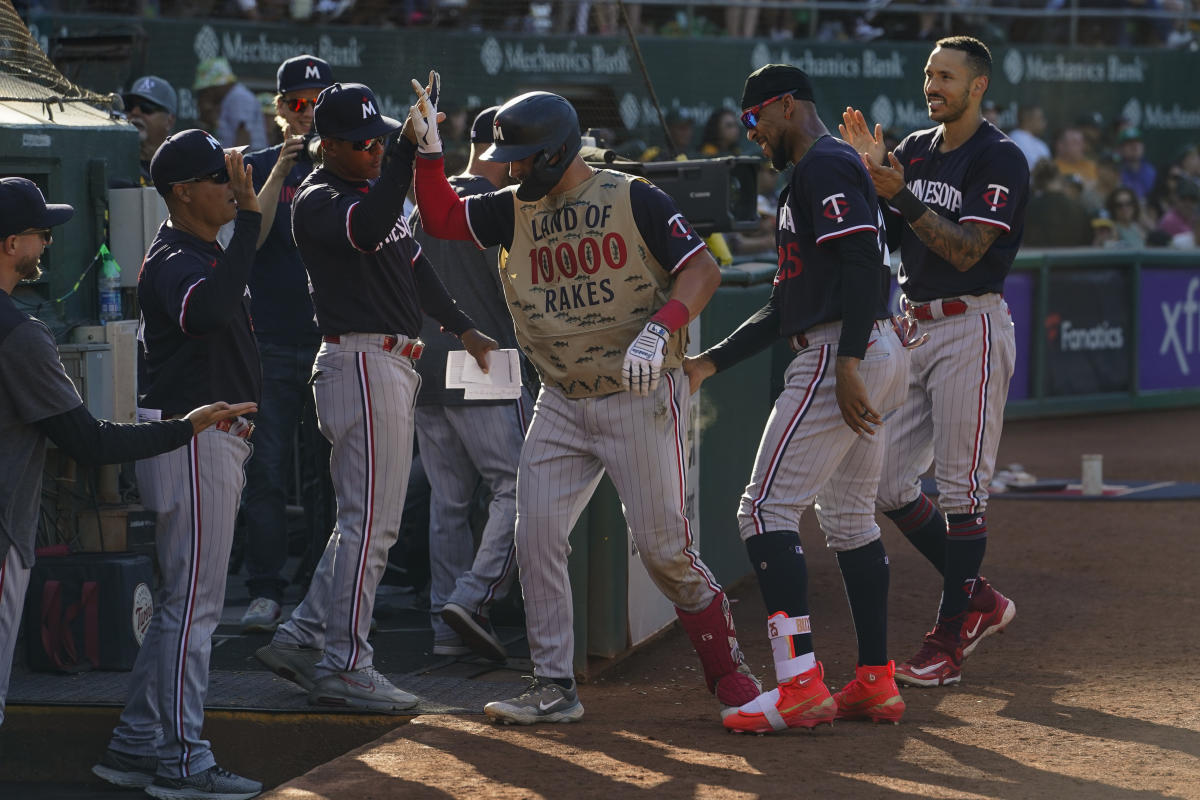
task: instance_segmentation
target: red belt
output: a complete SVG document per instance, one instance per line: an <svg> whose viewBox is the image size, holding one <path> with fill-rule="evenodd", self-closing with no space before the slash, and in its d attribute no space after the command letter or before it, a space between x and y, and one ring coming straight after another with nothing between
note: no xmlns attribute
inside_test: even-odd
<svg viewBox="0 0 1200 800"><path fill-rule="evenodd" d="M415 361L420 358L424 348L424 343L418 339L409 339L399 351L399 355L410 358ZM393 335L383 335L381 341L380 348L386 352L393 352L400 339ZM324 342L336 344L340 343L342 337L334 335L321 337Z"/></svg>
<svg viewBox="0 0 1200 800"><path fill-rule="evenodd" d="M241 420L242 426L237 432L232 431L233 426L240 421L236 419L227 419L218 421L214 425L214 429L228 433L243 439L249 439L255 426L252 422Z"/></svg>
<svg viewBox="0 0 1200 800"><path fill-rule="evenodd" d="M940 303L942 318L964 314L968 309L967 302L957 299L943 299L930 302L932 303L912 304L908 308L912 316L919 320L931 321L938 318L934 316L932 307L933 303Z"/></svg>

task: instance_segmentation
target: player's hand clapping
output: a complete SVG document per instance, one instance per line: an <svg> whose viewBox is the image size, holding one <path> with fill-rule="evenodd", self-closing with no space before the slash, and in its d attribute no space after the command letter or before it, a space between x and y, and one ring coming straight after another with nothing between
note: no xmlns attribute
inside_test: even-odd
<svg viewBox="0 0 1200 800"><path fill-rule="evenodd" d="M442 153L442 145L438 129L439 115L437 109L437 104L440 93L440 75L432 69L429 74L429 84L423 87L415 78L411 82L417 97L417 102L411 106L405 131L406 135L411 134L410 138L417 144L419 153Z"/></svg>
<svg viewBox="0 0 1200 800"><path fill-rule="evenodd" d="M842 139L852 146L857 152L869 156L873 163L882 164L886 148L884 142L882 125L876 123L873 136L861 111L848 106L843 113L843 122L837 126Z"/></svg>
<svg viewBox="0 0 1200 800"><path fill-rule="evenodd" d="M253 186L252 176L253 166L244 163L242 152L235 150L230 150L225 152L225 161L235 202L239 210L261 212L261 208Z"/></svg>

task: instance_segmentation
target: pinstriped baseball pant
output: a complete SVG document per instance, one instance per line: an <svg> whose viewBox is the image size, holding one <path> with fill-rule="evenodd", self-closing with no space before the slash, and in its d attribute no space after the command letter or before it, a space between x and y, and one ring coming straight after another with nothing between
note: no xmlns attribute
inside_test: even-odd
<svg viewBox="0 0 1200 800"><path fill-rule="evenodd" d="M11 672L11 666L22 615L26 591L30 578L31 568L23 566L22 561L15 548L10 546L5 559L0 561L0 725L3 724L6 698Z"/></svg>
<svg viewBox="0 0 1200 800"><path fill-rule="evenodd" d="M176 777L192 775L210 768L215 762L208 741L201 738L213 635L222 610L235 521L244 482L244 467L252 451L246 440L209 428L176 450L137 462L136 472L144 506L157 512L156 542L161 581L151 622L134 664L128 699L109 746L127 754L159 757L158 774Z"/></svg>
<svg viewBox="0 0 1200 800"><path fill-rule="evenodd" d="M688 382L681 369L665 372L655 392L647 397L624 391L596 398L570 399L552 387L542 387L518 468L516 546L526 613L527 634L536 676L572 677L574 646L571 592L568 573L569 534L606 471L621 498L626 523L650 577L667 598L684 611L695 612L707 607L722 589L699 556L684 509L686 421L689 403Z"/></svg>
<svg viewBox="0 0 1200 800"><path fill-rule="evenodd" d="M431 489L429 544L431 575L430 608L435 641L451 638L455 635L441 618L440 612L447 600L485 617L491 604L507 594L516 576L514 541L517 468L532 402L526 390L520 399L503 405L428 405L416 407L416 436ZM469 518L475 488L482 478L491 494L487 520L476 551Z"/></svg>
<svg viewBox="0 0 1200 800"><path fill-rule="evenodd" d="M365 668L373 664L373 649L368 641L376 590L385 569L388 551L398 536L412 459L415 399L421 380L407 357L380 349L381 334L342 334L340 343L323 343L314 364L314 393L320 430L332 447L330 470L337 500L337 520L304 598L275 635L280 640L325 650L316 670L318 677Z"/></svg>

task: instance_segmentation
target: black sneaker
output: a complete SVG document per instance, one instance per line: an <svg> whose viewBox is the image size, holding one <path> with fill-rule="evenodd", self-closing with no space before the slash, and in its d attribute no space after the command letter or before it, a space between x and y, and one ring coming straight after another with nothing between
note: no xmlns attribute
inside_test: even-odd
<svg viewBox="0 0 1200 800"><path fill-rule="evenodd" d="M467 646L477 654L493 660L502 661L507 660L507 653L503 644L499 639L487 618L472 613L462 606L448 601L444 606L441 615L446 624L456 632Z"/></svg>
<svg viewBox="0 0 1200 800"><path fill-rule="evenodd" d="M145 789L146 793L161 800L250 800L262 791L262 783L236 775L216 765L206 770L188 777L172 778L157 776Z"/></svg>
<svg viewBox="0 0 1200 800"><path fill-rule="evenodd" d="M99 763L92 767L92 772L102 779L116 786L124 788L144 788L154 781L158 763L158 756L135 756L108 749L103 755Z"/></svg>

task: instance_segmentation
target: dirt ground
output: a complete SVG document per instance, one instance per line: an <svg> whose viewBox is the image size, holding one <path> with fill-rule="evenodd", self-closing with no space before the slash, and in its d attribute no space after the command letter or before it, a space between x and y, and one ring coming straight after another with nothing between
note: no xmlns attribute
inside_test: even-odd
<svg viewBox="0 0 1200 800"><path fill-rule="evenodd" d="M480 717L425 716L264 796L292 800L397 798L692 798L696 800L811 797L1015 798L1085 798L1200 797L1200 693L1190 667L1200 659L1200 598L1195 577L1200 555L1200 502L1099 502L995 500L989 509L989 544L984 573L1018 605L1017 617L1005 635L991 638L968 660L958 687L904 691L909 710L899 727L842 722L813 733L795 731L764 737L728 735L720 726L716 705L703 689L695 657L678 627L580 690L587 713L580 724L497 728ZM1200 409L1008 423L998 464L1017 462L1039 477L1079 477L1082 452L1103 452L1106 481L1167 479L1200 482ZM801 535L809 555L814 643L833 691L853 677L854 653L852 626L836 564L810 518ZM892 563L890 648L898 662L912 655L935 614L940 581L921 556L887 523L884 535ZM774 685L757 586L751 579L732 591L742 646L757 674Z"/></svg>

